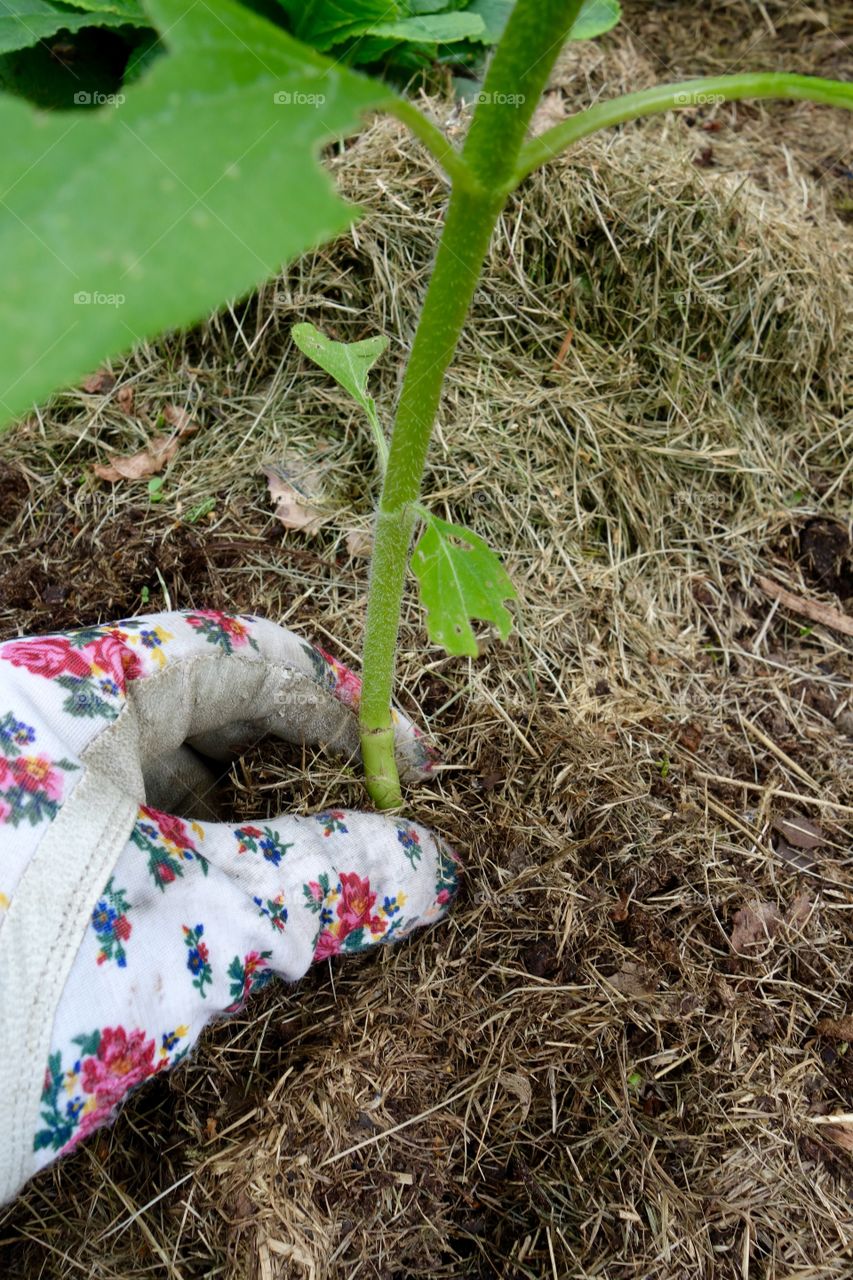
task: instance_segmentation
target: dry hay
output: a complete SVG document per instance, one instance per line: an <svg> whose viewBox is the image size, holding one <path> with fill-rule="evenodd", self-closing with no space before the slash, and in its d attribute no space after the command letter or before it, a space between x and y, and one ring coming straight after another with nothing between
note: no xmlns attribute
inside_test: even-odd
<svg viewBox="0 0 853 1280"><path fill-rule="evenodd" d="M501 549L521 593L516 637L472 663L425 650L418 607L406 605L400 700L430 725L448 761L437 790L412 796L414 815L441 828L466 855L466 885L450 923L377 957L313 971L296 989L263 992L245 1015L211 1029L193 1060L136 1094L113 1129L37 1180L0 1221L5 1276L176 1277L562 1277L834 1280L853 1275L850 1127L825 1118L851 1110L853 1059L841 1017L851 1012L852 672L850 639L774 604L755 583L758 572L840 613L851 599L850 236L822 187L770 137L765 184L749 173L751 152L720 171L696 166L689 127L670 117L592 143L528 183L504 216L448 388L427 482L434 507L475 527ZM359 650L366 566L345 554L346 531L367 525L376 478L368 435L344 398L290 346L289 324L307 317L344 339L385 331L393 343L377 374L377 400L389 413L434 240L444 190L431 165L392 122L380 122L332 160L341 187L371 210L355 231L203 329L117 361L112 393L61 395L3 442L6 531L0 552L2 634L72 625L149 607L213 605L262 611L351 655ZM235 818L361 799L357 783L328 763L265 744L232 771L229 802ZM162 503L147 505L144 482L107 487L91 477L92 460L139 447L165 403L185 404L202 425L166 471ZM259 466L284 457L322 470L331 520L315 540L282 533L270 517ZM617 43L595 74L616 86L632 50ZM566 85L592 55L580 50L560 67ZM117 391L133 385L134 412L122 410ZM211 495L214 513L186 522Z"/></svg>

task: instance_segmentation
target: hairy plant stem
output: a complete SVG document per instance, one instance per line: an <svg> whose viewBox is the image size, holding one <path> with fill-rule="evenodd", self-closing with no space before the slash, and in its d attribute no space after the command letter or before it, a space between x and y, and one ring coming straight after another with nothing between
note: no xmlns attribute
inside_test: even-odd
<svg viewBox="0 0 853 1280"><path fill-rule="evenodd" d="M492 61L460 159L475 181L454 184L435 263L406 369L396 414L375 529L363 656L363 685L360 710L362 753L368 791L377 808L390 809L403 803L395 757L391 708L397 639L407 564L425 462L447 367L452 359L517 162L531 116L566 37L580 9L582 0L518 0Z"/></svg>
<svg viewBox="0 0 853 1280"><path fill-rule="evenodd" d="M788 73L760 72L708 77L658 86L617 97L576 113L529 142L521 149L516 170L510 183L513 189L534 170L554 158L571 145L600 130L654 114L715 102L770 98L802 100L853 109L853 84Z"/></svg>

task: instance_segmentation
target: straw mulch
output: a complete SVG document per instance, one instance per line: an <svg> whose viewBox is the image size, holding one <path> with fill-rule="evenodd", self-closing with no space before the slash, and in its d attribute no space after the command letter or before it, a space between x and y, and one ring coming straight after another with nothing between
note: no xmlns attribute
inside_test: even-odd
<svg viewBox="0 0 853 1280"><path fill-rule="evenodd" d="M853 693L853 606L851 358L853 236L845 219L842 130L830 111L744 106L662 118L591 142L527 183L506 212L447 388L426 485L432 507L482 532L502 554L519 589L516 632L505 646L484 633L480 660L449 659L427 646L414 593L405 606L399 697L440 742L446 765L435 788L410 795L412 814L442 830L466 857L466 884L450 922L378 956L315 970L296 988L264 991L244 1015L210 1029L193 1059L136 1094L113 1127L35 1182L0 1218L0 1263L5 1277L200 1278L604 1277L608 1280L836 1280L853 1276L853 1047ZM0 635L44 631L155 608L205 605L263 612L353 659L363 626L367 561L348 554L347 535L368 528L377 479L368 431L341 393L290 344L289 325L306 317L343 340L384 332L392 341L374 379L380 408L389 417L446 194L432 165L395 123L379 121L330 161L339 184L369 212L349 237L304 259L245 305L114 364L112 389L65 392L3 440ZM555 114L585 94L660 77L660 60L701 71L720 58L695 14L692 64L674 34L691 5L629 6L622 34L561 59L548 108ZM351 772L266 742L233 768L223 803L235 818L363 800ZM144 446L166 404L184 406L200 426L167 469L159 503L149 502L145 482L103 484L91 464ZM260 470L272 460L307 474L329 519L318 536L284 532L271 515ZM757 64L800 49L779 4L720 4L731 62L752 22ZM458 134L465 119L436 101L435 118ZM853 71L850 48L836 52L838 75Z"/></svg>

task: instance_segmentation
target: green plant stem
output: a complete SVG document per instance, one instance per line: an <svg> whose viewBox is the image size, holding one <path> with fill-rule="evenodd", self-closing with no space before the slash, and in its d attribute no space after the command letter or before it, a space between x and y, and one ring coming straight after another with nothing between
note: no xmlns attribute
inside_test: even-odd
<svg viewBox="0 0 853 1280"><path fill-rule="evenodd" d="M646 116L684 107L694 107L707 103L709 98L724 101L767 98L806 100L853 110L853 84L814 77L783 73L746 73L696 79L677 84L667 84L625 95L599 104L575 114L528 143L521 150L517 166L511 180L510 189L514 189L528 174L557 156L574 143L600 130Z"/></svg>
<svg viewBox="0 0 853 1280"><path fill-rule="evenodd" d="M368 792L379 809L398 808L402 800L395 758L391 707L397 638L408 557L427 452L447 367L452 359L517 162L528 124L563 42L580 9L582 0L518 0L493 58L461 157L468 176L464 182L455 179L441 240L404 377L392 435L375 529L363 657L363 685L360 710L362 752Z"/></svg>

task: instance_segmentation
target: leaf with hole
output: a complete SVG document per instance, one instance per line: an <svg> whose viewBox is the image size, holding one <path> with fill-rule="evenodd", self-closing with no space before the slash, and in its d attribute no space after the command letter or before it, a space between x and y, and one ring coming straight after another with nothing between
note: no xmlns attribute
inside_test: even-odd
<svg viewBox="0 0 853 1280"><path fill-rule="evenodd" d="M478 656L479 651L471 620L476 619L493 623L504 640L509 636L513 618L502 602L518 597L515 588L497 556L479 535L425 512L421 513L427 524L412 554L412 567L419 584L421 599L427 611L427 627L429 638L452 655Z"/></svg>
<svg viewBox="0 0 853 1280"><path fill-rule="evenodd" d="M187 0L148 0L148 9L169 50L127 93L123 105L85 112L39 113L16 99L0 98L0 188L6 193L0 216L0 256L5 265L0 307L0 420L10 417L143 338L198 321L227 298L240 297L295 256L346 229L358 211L338 197L317 158L324 143L358 128L363 111L391 102L393 92L323 58L233 0L218 0L216 7Z"/></svg>

